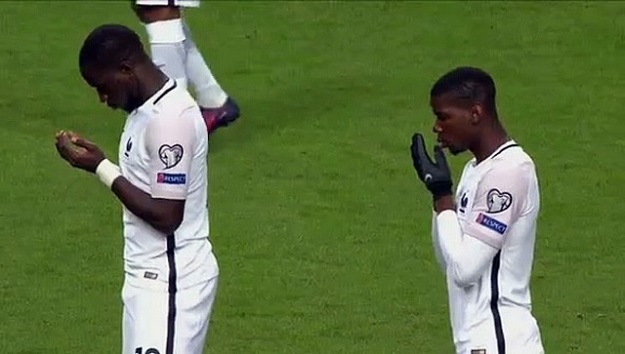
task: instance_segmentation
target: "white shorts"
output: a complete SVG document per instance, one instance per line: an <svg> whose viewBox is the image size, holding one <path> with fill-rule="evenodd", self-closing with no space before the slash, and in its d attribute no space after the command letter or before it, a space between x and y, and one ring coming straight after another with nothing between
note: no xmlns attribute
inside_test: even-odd
<svg viewBox="0 0 625 354"><path fill-rule="evenodd" d="M134 0L136 5L151 6L169 6L190 7L196 7L196 8L200 6L200 0Z"/></svg>
<svg viewBox="0 0 625 354"><path fill-rule="evenodd" d="M540 335L539 333L533 336L522 338L507 338L505 341L505 354L543 354L545 353ZM475 340L463 347L464 349L457 350L457 354L498 354L503 352L498 350L498 345L497 340L492 339L481 341Z"/></svg>
<svg viewBox="0 0 625 354"><path fill-rule="evenodd" d="M125 282L122 290L123 312L122 330L123 342L122 346L123 350L122 354L202 354L206 340L210 318L217 288L218 276L210 280L188 288L174 292L150 290L134 286Z"/></svg>
<svg viewBox="0 0 625 354"><path fill-rule="evenodd" d="M545 352L541 344L537 344L533 345L527 344L518 346L514 346L514 344L506 344L505 354L544 354ZM477 349L469 349L456 352L459 354L496 354L503 353L498 350L497 344L491 345L479 345L475 347Z"/></svg>

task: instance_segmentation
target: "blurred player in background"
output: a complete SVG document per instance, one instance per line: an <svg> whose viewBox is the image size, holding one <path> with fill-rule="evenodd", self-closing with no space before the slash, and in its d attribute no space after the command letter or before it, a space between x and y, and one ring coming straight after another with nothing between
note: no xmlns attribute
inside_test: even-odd
<svg viewBox="0 0 625 354"><path fill-rule="evenodd" d="M151 50L152 60L170 77L175 79L185 90L189 83L193 86L197 101L201 109L209 134L218 128L234 122L241 114L237 104L222 88L215 78L198 49L192 38L190 29L182 15L182 7L200 7L200 0L131 0L133 9L137 16L144 25L148 36Z"/></svg>
<svg viewBox="0 0 625 354"><path fill-rule="evenodd" d="M441 77L434 85L431 91L430 103L436 118L433 128L439 143L434 149L435 162L429 157L421 133L414 134L411 149L414 166L419 177L433 196L434 214L432 224L432 232L435 254L446 275L454 343L458 354L544 354L539 327L532 313L530 289L530 282L539 207L539 187L534 163L531 158L506 132L498 116L495 100L496 92L494 81L488 73L476 68L463 67L455 69ZM452 177L443 151L445 147L454 155L469 150L474 156L464 167L454 199L452 195Z"/></svg>
<svg viewBox="0 0 625 354"><path fill-rule="evenodd" d="M219 268L209 240L209 225L207 203L207 165L208 135L199 107L187 90L160 70L145 51L138 34L121 25L103 25L92 31L83 43L79 57L80 70L85 81L96 90L102 102L114 109L120 108L129 113L120 140L118 160L119 166L108 160L97 146L72 133L60 132L57 136L56 148L61 156L73 166L95 174L116 196L123 206L124 259L123 312L123 354L201 354L203 350L216 291ZM104 352L112 352L111 348L100 348Z"/></svg>

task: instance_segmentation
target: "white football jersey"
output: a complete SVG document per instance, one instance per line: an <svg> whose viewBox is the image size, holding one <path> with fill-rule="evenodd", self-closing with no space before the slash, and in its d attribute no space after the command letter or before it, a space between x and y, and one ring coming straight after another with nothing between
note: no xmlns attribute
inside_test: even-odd
<svg viewBox="0 0 625 354"><path fill-rule="evenodd" d="M190 94L170 79L159 91L128 116L120 141L119 152L119 163L122 175L132 184L155 198L186 200L183 221L173 235L164 235L124 207L123 213L124 239L124 267L127 281L136 286L166 290L170 282L174 282L179 290L213 278L218 274L218 268L209 239L209 228L207 198L207 163L208 137L206 128L198 106Z"/></svg>
<svg viewBox="0 0 625 354"><path fill-rule="evenodd" d="M525 350L525 354L542 353L542 346L538 325L531 312L530 278L533 260L537 221L540 205L539 186L533 161L515 141L509 141L501 146L486 159L477 165L474 157L465 165L456 192L456 213L462 232L465 236L479 240L498 252L484 272L472 284L460 284L447 274L447 282L452 330L457 353L480 353L483 349L487 353L519 353L513 349ZM439 261L445 263L440 256L440 244L435 245Z"/></svg>

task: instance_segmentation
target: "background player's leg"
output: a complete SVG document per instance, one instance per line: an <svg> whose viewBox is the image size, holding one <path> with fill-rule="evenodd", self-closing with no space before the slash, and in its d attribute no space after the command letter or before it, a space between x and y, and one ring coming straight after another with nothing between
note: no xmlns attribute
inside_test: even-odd
<svg viewBox="0 0 625 354"><path fill-rule="evenodd" d="M215 108L220 107L225 103L228 96L219 84L208 67L202 55L198 49L192 38L190 28L183 18L183 25L185 37L184 45L187 57L185 68L189 81L193 84L199 105L205 108Z"/></svg>
<svg viewBox="0 0 625 354"><path fill-rule="evenodd" d="M229 97L217 81L206 63L203 56L194 42L192 36L189 26L183 18L183 23L185 38L186 62L185 64L187 77L194 87L198 103L202 108L202 113L206 122L210 132L219 127L228 125L239 117L240 113L239 108L235 101Z"/></svg>
<svg viewBox="0 0 625 354"><path fill-rule="evenodd" d="M179 8L174 6L157 6L135 5L134 8L135 12L145 27L150 45L152 59L156 65L160 67L162 71L170 77L178 81L183 87L187 88L187 79L185 66L186 56L186 51L184 45L185 36L182 24L181 16Z"/></svg>
<svg viewBox="0 0 625 354"><path fill-rule="evenodd" d="M235 101L228 97L215 78L191 37L191 32L184 22L180 8L176 6L169 6L153 5L154 1L138 0L134 2L133 8L138 17L145 26L148 36L153 61L169 76L175 79L186 88L190 81L196 94L196 99L201 108L209 133L220 127L228 125L240 116L240 110Z"/></svg>

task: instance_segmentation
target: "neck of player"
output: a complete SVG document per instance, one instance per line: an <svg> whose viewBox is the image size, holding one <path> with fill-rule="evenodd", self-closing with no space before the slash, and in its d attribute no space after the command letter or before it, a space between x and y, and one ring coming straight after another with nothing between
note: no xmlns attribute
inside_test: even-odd
<svg viewBox="0 0 625 354"><path fill-rule="evenodd" d="M139 88L140 102L141 105L162 89L165 84L169 81L169 77L168 77L154 65L148 65L139 69L145 73L142 75L143 79L140 84Z"/></svg>
<svg viewBox="0 0 625 354"><path fill-rule="evenodd" d="M511 139L510 138L505 130L498 120L494 120L492 125L486 128L479 137L471 151L475 157L478 164L496 151L499 147Z"/></svg>

